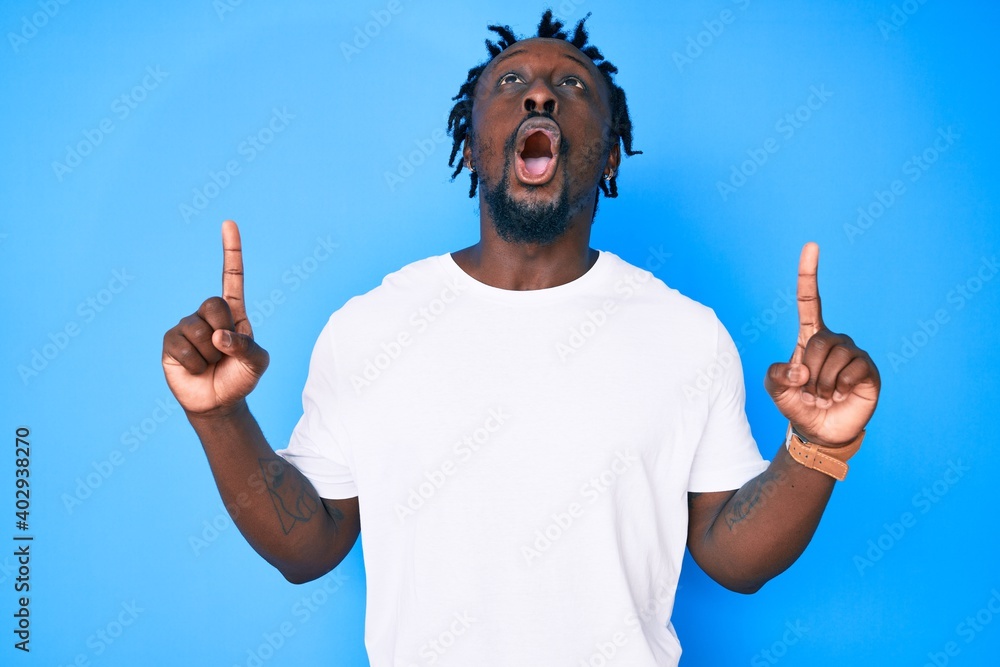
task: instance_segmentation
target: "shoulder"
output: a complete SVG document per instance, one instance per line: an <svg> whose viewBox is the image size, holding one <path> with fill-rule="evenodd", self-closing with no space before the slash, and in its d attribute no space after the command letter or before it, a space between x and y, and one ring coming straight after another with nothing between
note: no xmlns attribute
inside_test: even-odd
<svg viewBox="0 0 1000 667"><path fill-rule="evenodd" d="M427 299L427 295L433 293L436 286L440 292L440 287L448 277L442 267L443 255L436 255L412 262L386 275L378 286L364 293L351 298L330 317L334 319L365 317L370 317L398 312L412 302L419 302Z"/></svg>
<svg viewBox="0 0 1000 667"><path fill-rule="evenodd" d="M716 327L720 325L719 319L712 308L684 294L667 284L647 269L631 264L613 253L606 251L601 251L608 264L608 286L615 299L643 309L647 309L661 317L665 317L673 321L682 321L688 326L711 333L714 339Z"/></svg>

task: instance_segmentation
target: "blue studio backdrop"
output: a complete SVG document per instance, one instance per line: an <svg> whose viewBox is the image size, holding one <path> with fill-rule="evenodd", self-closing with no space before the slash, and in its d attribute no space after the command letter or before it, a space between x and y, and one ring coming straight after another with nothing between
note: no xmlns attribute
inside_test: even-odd
<svg viewBox="0 0 1000 667"><path fill-rule="evenodd" d="M317 581L293 587L250 549L223 508L198 440L166 387L160 365L162 334L221 287L220 221L232 217L242 227L249 315L272 364L248 402L272 445L282 447L297 419L310 350L329 313L406 263L475 243L479 215L464 176L451 183L445 117L468 69L483 60L487 23L508 23L521 35L532 33L545 5L519 0L491 3L366 0L351 3L218 0L136 3L10 0L0 8L2 107L0 111L0 268L4 280L2 347L4 442L0 472L0 665L365 665L363 538L338 570ZM591 245L614 252L716 310L741 350L752 430L766 459L779 447L786 425L761 386L766 367L791 355L796 333L794 294L799 250L810 239L820 244L819 284L827 324L869 351L883 374L882 400L846 482L839 483L813 542L794 567L750 597L727 592L686 560L673 619L685 650L681 665L993 665L1000 654L1000 573L994 516L1000 319L998 265L998 5L986 1L862 0L784 3L743 0L602 3L565 0L552 9L572 23L589 12L591 39L620 70L642 155L623 160L618 200L602 200Z"/></svg>

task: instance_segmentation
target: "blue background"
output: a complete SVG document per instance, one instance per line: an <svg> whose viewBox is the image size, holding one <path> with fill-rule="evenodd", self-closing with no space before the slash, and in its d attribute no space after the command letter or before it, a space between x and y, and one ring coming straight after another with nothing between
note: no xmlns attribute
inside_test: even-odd
<svg viewBox="0 0 1000 667"><path fill-rule="evenodd" d="M394 14L382 0L347 3L188 0L155 4L5 2L0 13L3 106L0 112L0 256L6 317L0 349L8 450L17 425L31 429L32 639L30 656L12 649L14 562L7 545L0 552L0 663L11 664L363 665L364 584L360 544L327 580L294 587L256 555L227 519L199 444L165 385L160 366L161 334L220 288L220 221L231 217L242 225L250 312L272 364L249 403L273 446L282 446L297 419L310 349L329 313L407 262L467 246L478 239L478 216L465 176L450 184L444 118L468 68L484 59L487 22L507 22L521 35L533 32L543 5L517 0L481 5L401 0ZM826 322L869 351L883 373L883 394L866 442L835 495L809 550L791 569L752 597L729 593L687 562L673 615L688 665L993 664L1000 652L1000 579L995 518L998 293L998 180L997 5L989 2L885 1L601 3L565 0L556 12L573 21L592 10L591 39L620 70L642 155L624 161L618 201L603 200L591 243L642 266L654 250L671 255L655 275L716 310L740 346L748 388L747 413L765 458L774 454L785 425L761 386L765 368L793 350L797 316L786 304L803 242L821 244L820 285ZM0 541L14 537L13 451L0 461ZM322 238L338 245L326 261L310 261ZM219 176L231 160L239 173Z"/></svg>

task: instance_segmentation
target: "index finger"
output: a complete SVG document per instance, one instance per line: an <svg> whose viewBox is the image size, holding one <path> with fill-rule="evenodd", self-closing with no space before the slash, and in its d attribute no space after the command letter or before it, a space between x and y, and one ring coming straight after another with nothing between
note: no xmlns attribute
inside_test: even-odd
<svg viewBox="0 0 1000 667"><path fill-rule="evenodd" d="M244 275L241 240L238 228L235 222L231 220L225 220L222 226L222 235L224 255L222 283L222 296L230 308L233 318L235 331L241 334L252 335L252 329L246 313L244 297Z"/></svg>
<svg viewBox="0 0 1000 667"><path fill-rule="evenodd" d="M803 248L801 253L798 272L797 297L799 324L799 342L804 345L812 335L824 328L821 313L821 304L818 289L817 275L819 252L818 244L809 241Z"/></svg>

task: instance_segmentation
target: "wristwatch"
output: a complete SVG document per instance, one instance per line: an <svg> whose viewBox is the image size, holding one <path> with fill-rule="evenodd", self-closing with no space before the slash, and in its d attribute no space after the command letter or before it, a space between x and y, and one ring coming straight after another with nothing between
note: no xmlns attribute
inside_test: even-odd
<svg viewBox="0 0 1000 667"><path fill-rule="evenodd" d="M785 443L786 448L793 459L808 468L813 469L833 477L839 481L843 481L848 471L846 461L858 451L866 432L864 429L852 442L839 447L827 447L810 442L789 423Z"/></svg>

